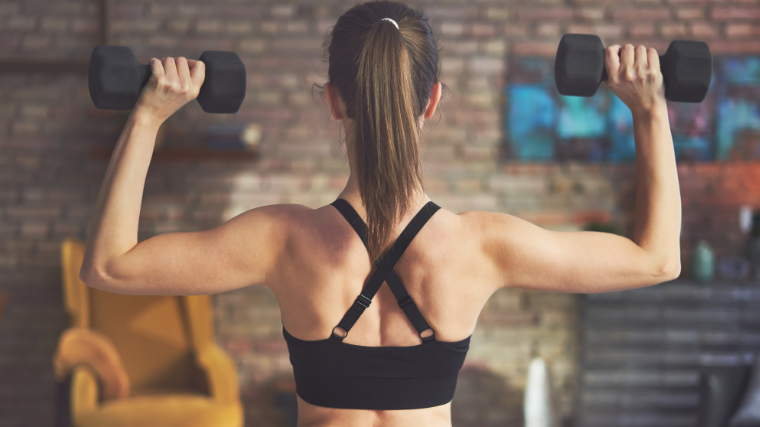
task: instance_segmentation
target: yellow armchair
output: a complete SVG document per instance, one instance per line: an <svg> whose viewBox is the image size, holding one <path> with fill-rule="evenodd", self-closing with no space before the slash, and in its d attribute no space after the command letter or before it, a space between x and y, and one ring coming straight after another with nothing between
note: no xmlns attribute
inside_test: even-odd
<svg viewBox="0 0 760 427"><path fill-rule="evenodd" d="M72 371L70 397L72 427L110 426L117 427L181 426L186 427L243 427L243 409L239 397L236 368L230 356L213 341L213 322L209 295L191 296L144 296L116 294L89 287L78 278L85 248L84 243L69 237L62 243L62 273L65 307L70 317L70 326L88 328L104 333L113 343L121 359L131 384L130 394L128 398L101 401L96 371L86 364L77 365Z"/></svg>

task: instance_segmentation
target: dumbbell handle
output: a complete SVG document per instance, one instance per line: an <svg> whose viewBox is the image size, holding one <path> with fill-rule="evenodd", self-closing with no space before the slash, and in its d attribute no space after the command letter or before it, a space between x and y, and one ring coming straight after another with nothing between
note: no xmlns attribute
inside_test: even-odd
<svg viewBox="0 0 760 427"><path fill-rule="evenodd" d="M607 81L608 79L606 64L602 72L601 81ZM664 60L664 55L660 55L659 58L660 67L661 71L663 66ZM621 57L622 49L618 52L618 56Z"/></svg>
<svg viewBox="0 0 760 427"><path fill-rule="evenodd" d="M152 69L150 65L149 64L147 65L139 64L140 82L140 89L144 88L147 84L152 74Z"/></svg>

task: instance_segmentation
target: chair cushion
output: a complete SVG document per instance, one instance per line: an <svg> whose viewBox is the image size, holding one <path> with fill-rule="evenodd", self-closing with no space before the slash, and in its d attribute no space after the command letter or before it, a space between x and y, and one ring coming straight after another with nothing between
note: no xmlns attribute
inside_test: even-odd
<svg viewBox="0 0 760 427"><path fill-rule="evenodd" d="M243 418L242 413L242 407L239 402L225 403L216 402L207 396L196 394L174 394L170 395L145 395L106 402L97 410L89 413L81 414L75 422L73 427L149 427L153 426L168 427L200 427L204 426L225 427L243 427L239 424Z"/></svg>
<svg viewBox="0 0 760 427"><path fill-rule="evenodd" d="M744 394L741 405L729 423L729 427L760 427L760 354L756 354L754 363L748 386Z"/></svg>

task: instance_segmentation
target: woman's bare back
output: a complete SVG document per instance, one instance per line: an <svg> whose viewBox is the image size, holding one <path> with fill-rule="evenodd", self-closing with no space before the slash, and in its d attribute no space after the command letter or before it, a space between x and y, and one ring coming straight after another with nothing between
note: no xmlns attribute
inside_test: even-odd
<svg viewBox="0 0 760 427"><path fill-rule="evenodd" d="M327 338L359 294L375 268L363 243L352 227L332 205L313 210L305 207L291 219L285 250L267 280L280 305L283 325L291 335L303 340L321 340ZM471 336L482 307L493 292L499 288L495 273L487 267L488 263L474 258L480 252L460 216L440 208L419 232L396 264L395 271L440 341L455 342ZM414 424L436 427L450 426L450 403L436 407L411 410L361 410L318 407L299 399L299 426L406 426ZM363 346L413 346L422 343L421 339L399 306L391 290L385 282L343 342ZM423 204L412 208L393 232L393 242Z"/></svg>

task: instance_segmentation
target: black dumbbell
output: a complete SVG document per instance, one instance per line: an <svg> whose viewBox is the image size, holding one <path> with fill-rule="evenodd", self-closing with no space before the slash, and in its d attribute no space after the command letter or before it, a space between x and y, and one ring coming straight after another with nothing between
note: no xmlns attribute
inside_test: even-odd
<svg viewBox="0 0 760 427"><path fill-rule="evenodd" d="M560 94L574 96L594 96L601 82L607 80L607 76L604 59L604 47L599 37L595 35L577 34L565 34L560 41L555 61L555 80ZM669 46L665 54L660 57L660 67L662 72L666 99L672 101L698 103L704 99L709 88L712 74L712 56L708 44L700 41L674 40Z"/></svg>
<svg viewBox="0 0 760 427"><path fill-rule="evenodd" d="M132 50L125 46L112 46L100 45L93 50L89 64L88 77L90 95L97 109L129 110L134 106L143 87L147 84L152 73L150 65L139 64ZM205 78L197 99L203 110L209 113L236 113L245 97L246 89L246 72L244 64L236 53L224 51L205 51L199 59L205 66Z"/></svg>

